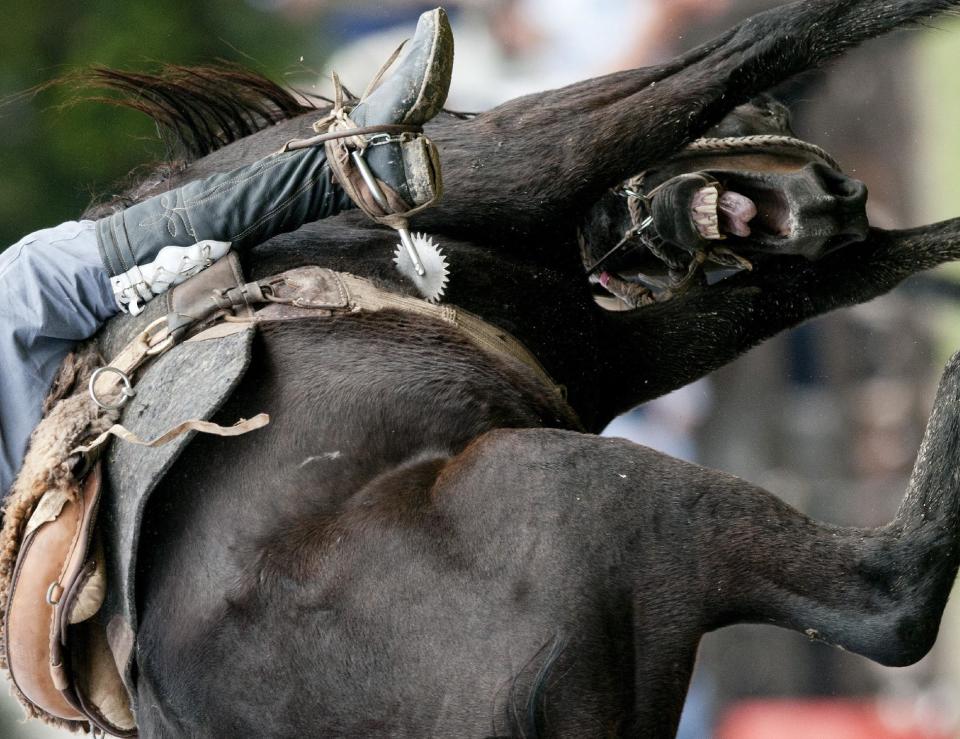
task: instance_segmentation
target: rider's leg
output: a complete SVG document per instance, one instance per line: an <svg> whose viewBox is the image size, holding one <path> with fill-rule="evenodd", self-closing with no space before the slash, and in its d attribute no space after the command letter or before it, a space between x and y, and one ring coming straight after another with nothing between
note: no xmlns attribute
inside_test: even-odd
<svg viewBox="0 0 960 739"><path fill-rule="evenodd" d="M0 254L0 497L6 494L23 459L30 433L40 419L43 400L63 358L77 342L88 338L126 302L135 305L151 295L128 281L133 291L119 296L110 278L152 261L165 246L195 248L196 241L228 241L241 250L310 221L322 219L350 206L350 201L332 179L323 146L275 154L233 172L196 181L133 206L98 222L69 223L30 235ZM446 96L452 64L452 36L445 15L440 9L423 15L407 53L384 83L357 105L352 114L357 125L420 124L437 114ZM429 194L421 185L436 175L418 170L423 161L406 155L409 138L379 138L375 149L394 156L371 158L369 165L392 205L418 207Z"/></svg>
<svg viewBox="0 0 960 739"><path fill-rule="evenodd" d="M99 326L118 311L108 276L103 269L97 253L94 221L67 223L29 235L0 254L0 499L7 492L24 457L29 436L40 418L43 401L63 359L75 344L95 333Z"/></svg>
<svg viewBox="0 0 960 739"><path fill-rule="evenodd" d="M350 199L334 181L323 145L277 153L226 174L215 175L143 201L98 222L97 233L103 262L112 276L125 276L117 286L133 304L151 297L136 266L151 262L164 246L184 247L206 240L232 243L234 250L242 250L274 236L351 207ZM439 112L446 97L452 66L452 35L445 14L439 9L422 15L409 49L389 76L348 114L351 122L358 126L421 125ZM364 156L393 210L408 211L433 200L433 183L437 182L436 161L422 155L423 140L418 137L379 135L357 137L369 142ZM368 207L373 200L367 196L363 182L351 180L349 189Z"/></svg>

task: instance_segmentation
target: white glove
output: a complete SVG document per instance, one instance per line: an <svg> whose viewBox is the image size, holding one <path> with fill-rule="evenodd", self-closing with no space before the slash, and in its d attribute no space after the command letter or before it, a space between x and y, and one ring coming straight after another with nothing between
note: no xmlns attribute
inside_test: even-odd
<svg viewBox="0 0 960 739"><path fill-rule="evenodd" d="M152 299L210 266L225 255L230 250L231 242L204 240L189 246L168 246L161 249L153 262L135 267L126 272L111 278L111 283L116 301L121 311L136 315L142 312L144 305Z"/></svg>

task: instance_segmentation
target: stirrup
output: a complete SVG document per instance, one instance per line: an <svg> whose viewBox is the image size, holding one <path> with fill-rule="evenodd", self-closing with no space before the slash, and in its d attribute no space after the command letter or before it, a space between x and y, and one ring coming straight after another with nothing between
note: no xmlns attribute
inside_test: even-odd
<svg viewBox="0 0 960 739"><path fill-rule="evenodd" d="M442 180L439 157L436 146L423 132L423 126L406 124L380 124L360 127L348 116L353 107L345 104L345 92L338 75L334 72L332 78L335 93L334 104L329 113L311 126L319 134L309 138L288 141L282 148L281 152L321 145L325 146L328 164L338 183L358 208L374 221L395 229L417 275L424 276L426 272L409 230L409 218L435 204L442 195ZM420 162L419 167L427 173L428 181L423 189L431 191L431 197L419 205L411 207L397 198L390 198L384 192L363 156L369 146L396 144L405 148L405 154ZM379 70L359 100L366 98L377 86L385 73L398 57L403 47L402 43Z"/></svg>

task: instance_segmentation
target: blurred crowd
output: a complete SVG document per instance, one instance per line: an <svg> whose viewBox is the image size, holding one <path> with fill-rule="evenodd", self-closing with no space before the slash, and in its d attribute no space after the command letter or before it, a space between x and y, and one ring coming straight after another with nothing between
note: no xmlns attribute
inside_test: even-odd
<svg viewBox="0 0 960 739"><path fill-rule="evenodd" d="M458 110L483 110L512 98L612 72L652 64L670 57L689 26L705 18L719 16L728 4L727 0L562 0L478 0L447 4L456 38L457 59L448 105ZM327 64L347 81L361 86L385 48L395 47L404 37L411 17L430 5L411 3L405 23L379 28L354 7L340 13L344 19L336 24L354 41L333 55ZM370 7L370 16L382 18L380 4ZM320 5L301 0L295 3L301 13L309 5Z"/></svg>

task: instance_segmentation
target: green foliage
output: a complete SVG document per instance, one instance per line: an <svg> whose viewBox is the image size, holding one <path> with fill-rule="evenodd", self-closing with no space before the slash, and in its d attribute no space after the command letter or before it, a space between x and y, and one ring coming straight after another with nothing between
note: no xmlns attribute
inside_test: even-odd
<svg viewBox="0 0 960 739"><path fill-rule="evenodd" d="M0 34L0 225L0 250L28 232L77 217L91 201L114 190L111 186L140 164L164 158L165 150L151 121L135 112L89 102L72 105L84 92L67 85L24 96L16 94L91 64L149 71L161 62L185 64L209 63L220 58L243 63L277 80L305 65L321 68L319 23L293 23L276 14L237 0L169 0L118 2L114 0L87 0L77 3L41 1L8 3L4 9Z"/></svg>

